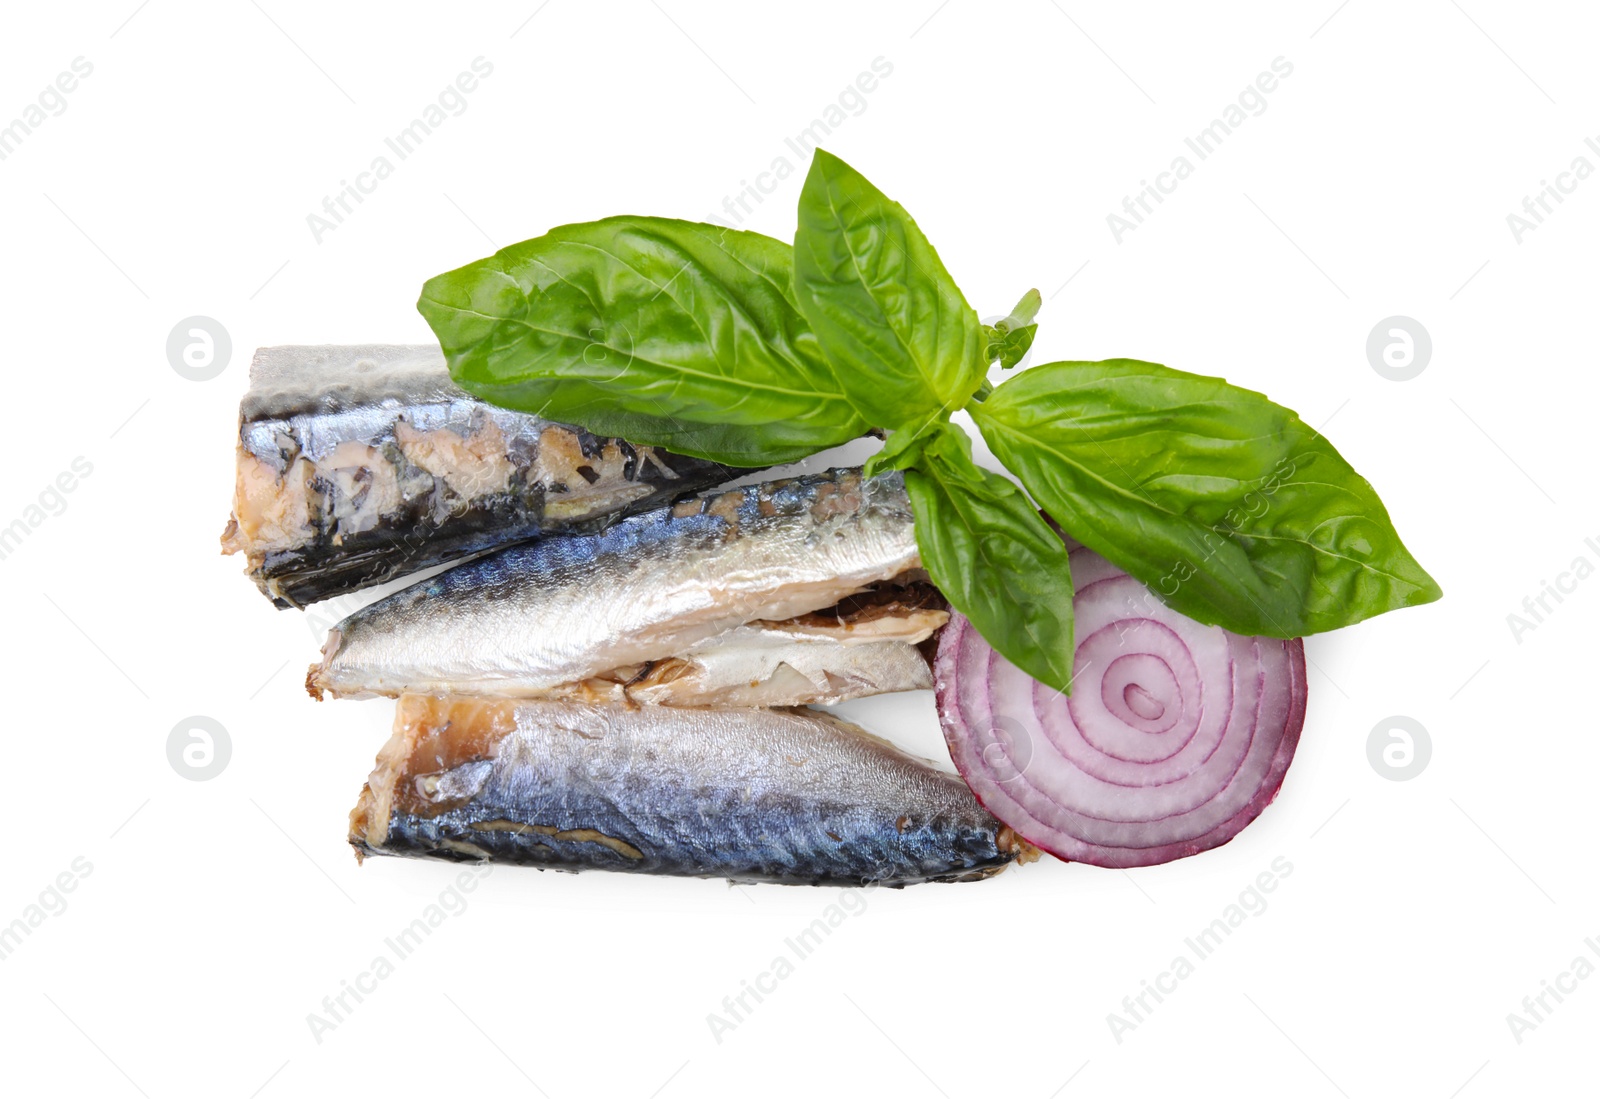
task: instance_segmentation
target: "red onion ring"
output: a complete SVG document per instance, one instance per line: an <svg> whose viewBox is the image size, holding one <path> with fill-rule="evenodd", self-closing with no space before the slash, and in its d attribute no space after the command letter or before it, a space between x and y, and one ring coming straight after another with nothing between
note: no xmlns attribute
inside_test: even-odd
<svg viewBox="0 0 1600 1099"><path fill-rule="evenodd" d="M1119 868L1159 864L1225 844L1262 812L1278 793L1304 724L1307 690L1303 642L1238 635L1196 622L1165 606L1135 579L1083 547L1071 551L1076 616L1073 694L1067 697L1035 681L991 648L964 617L954 612L940 639L934 671L940 722L956 766L985 807L1024 839L1062 859Z"/></svg>

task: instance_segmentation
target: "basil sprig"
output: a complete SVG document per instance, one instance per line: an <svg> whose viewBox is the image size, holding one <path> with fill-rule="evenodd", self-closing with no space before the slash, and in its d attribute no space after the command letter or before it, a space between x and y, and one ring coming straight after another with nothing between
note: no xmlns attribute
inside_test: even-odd
<svg viewBox="0 0 1600 1099"><path fill-rule="evenodd" d="M1375 491L1320 434L1262 395L1213 379L1131 360L1051 363L1023 370L995 388L985 378L991 364L1013 369L1033 344L1040 295L1031 290L1003 320L983 326L910 214L838 158L818 150L802 190L795 247L753 233L661 218L623 217L564 227L428 281L418 306L440 340L456 382L488 401L738 466L777 465L878 429L887 439L866 471L904 470L923 560L935 582L999 652L1040 681L1066 691L1072 678L1072 588L1066 549L1036 508L1041 504L1068 534L1124 568L1165 602L1193 618L1246 634L1289 637L1338 628L1387 611L1437 600L1441 589L1406 550ZM1027 491L972 462L970 439L948 419L964 407L991 448Z"/></svg>
<svg viewBox="0 0 1600 1099"><path fill-rule="evenodd" d="M983 357L986 363L999 363L1003 369L1011 369L1019 363L1031 347L1038 326L1033 319L1043 302L1037 289L1030 289L1018 303L1011 313L992 326L984 325L983 333L986 349Z"/></svg>

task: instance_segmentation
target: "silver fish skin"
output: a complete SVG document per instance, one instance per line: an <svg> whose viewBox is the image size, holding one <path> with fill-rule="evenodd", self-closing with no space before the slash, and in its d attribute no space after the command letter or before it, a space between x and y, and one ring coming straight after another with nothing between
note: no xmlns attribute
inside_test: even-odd
<svg viewBox="0 0 1600 1099"><path fill-rule="evenodd" d="M351 815L350 841L357 853L500 862L570 870L596 869L788 884L902 886L924 882L977 880L994 874L1032 850L987 813L960 779L846 722L816 711L643 708L406 694L397 705L395 730Z"/></svg>
<svg viewBox="0 0 1600 1099"><path fill-rule="evenodd" d="M454 385L437 346L267 346L256 351L240 412L234 509L222 541L224 553L245 552L248 574L277 607L299 607L423 569L551 532L592 529L621 514L644 509L748 472L586 432L487 404Z"/></svg>
<svg viewBox="0 0 1600 1099"><path fill-rule="evenodd" d="M898 472L865 480L856 468L762 483L689 500L623 520L598 533L547 539L507 549L443 572L353 613L330 632L321 663L311 667L306 683L313 696L360 697L418 691L530 697L623 667L673 657L754 619L779 621L825 608L920 566L910 504Z"/></svg>

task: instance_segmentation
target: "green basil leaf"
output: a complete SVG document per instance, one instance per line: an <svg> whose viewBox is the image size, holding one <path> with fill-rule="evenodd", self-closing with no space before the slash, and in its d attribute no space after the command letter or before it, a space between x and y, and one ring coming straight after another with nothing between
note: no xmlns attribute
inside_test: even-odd
<svg viewBox="0 0 1600 1099"><path fill-rule="evenodd" d="M1021 361L1031 347L1037 330L1037 324L1032 324L1003 332L996 357L1003 369L1011 369Z"/></svg>
<svg viewBox="0 0 1600 1099"><path fill-rule="evenodd" d="M815 153L799 202L799 223L795 240L795 284L800 308L812 325L844 394L870 424L886 428L917 426L963 406L985 376L980 323L936 253L908 213L841 160L819 149Z"/></svg>
<svg viewBox="0 0 1600 1099"><path fill-rule="evenodd" d="M1038 325L1028 325L1012 330L998 326L984 325L984 363L999 363L1003 370L1010 370L1020 362L1030 347L1034 346L1034 335L1038 330Z"/></svg>
<svg viewBox="0 0 1600 1099"><path fill-rule="evenodd" d="M1043 302L1038 289L1029 289L1009 314L992 325L984 325L982 330L985 347L984 363L999 362L1003 369L1011 369L1019 363L1030 348L1037 330L1034 318Z"/></svg>
<svg viewBox="0 0 1600 1099"><path fill-rule="evenodd" d="M921 432L907 429L892 432L888 435L884 447L866 459L863 470L864 476L870 477L882 472L907 469L919 461L925 445L936 437L938 426L945 421L930 421Z"/></svg>
<svg viewBox="0 0 1600 1099"><path fill-rule="evenodd" d="M1292 637L1343 627L1379 613L1438 600L1441 589L1406 550L1376 492L1318 432L1263 395L1210 378L1133 360L1038 365L1005 382L970 410L992 450L1069 534L1141 580L1166 603L1195 619L1248 635Z"/></svg>
<svg viewBox="0 0 1600 1099"><path fill-rule="evenodd" d="M941 422L921 446L918 463L903 473L915 514L917 541L924 566L954 607L966 616L997 651L1041 683L1065 692L1070 689L1073 655L1073 591L1067 547L1021 490L1009 480L973 464L970 440L960 428Z"/></svg>
<svg viewBox="0 0 1600 1099"><path fill-rule="evenodd" d="M786 460L855 438L867 428L840 391L815 336L794 302L791 248L759 234L670 219L617 217L563 227L432 279L424 286L418 309L435 330L457 384L493 403L571 421L607 435L633 423L715 426L714 432L683 427L677 432L704 456L751 465Z"/></svg>
<svg viewBox="0 0 1600 1099"><path fill-rule="evenodd" d="M702 458L735 467L763 467L797 461L821 449L812 442L783 443L763 427L709 424L630 412L618 407L609 391L580 380L551 380L525 382L509 394L503 390L495 395L476 393L488 401L558 422L581 426L599 436L622 438L636 444L658 446L682 455Z"/></svg>

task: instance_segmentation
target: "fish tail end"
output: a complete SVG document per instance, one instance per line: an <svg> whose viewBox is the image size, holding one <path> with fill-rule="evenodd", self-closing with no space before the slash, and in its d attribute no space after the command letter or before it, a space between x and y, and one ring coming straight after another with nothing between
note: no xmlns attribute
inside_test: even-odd
<svg viewBox="0 0 1600 1099"><path fill-rule="evenodd" d="M360 864L369 855L385 854L397 786L403 781L414 745L425 725L416 715L427 708L428 702L408 696L397 705L394 732L378 753L374 767L363 786L355 806L350 813L347 838Z"/></svg>
<svg viewBox="0 0 1600 1099"><path fill-rule="evenodd" d="M332 684L328 675L334 656L338 651L342 642L342 631L336 626L330 630L322 652L322 659L317 663L309 666L305 682L306 689L314 700L323 701L325 690L338 696L338 692L332 690Z"/></svg>

